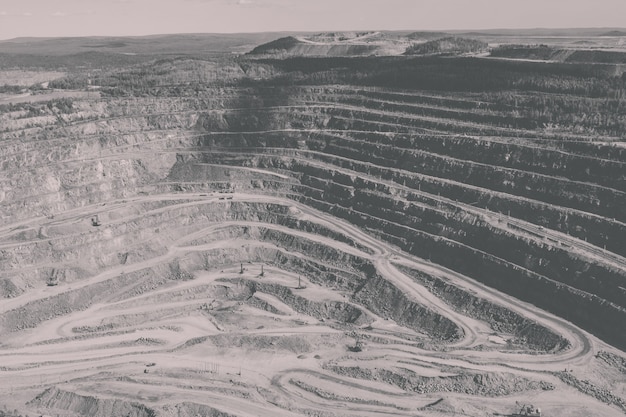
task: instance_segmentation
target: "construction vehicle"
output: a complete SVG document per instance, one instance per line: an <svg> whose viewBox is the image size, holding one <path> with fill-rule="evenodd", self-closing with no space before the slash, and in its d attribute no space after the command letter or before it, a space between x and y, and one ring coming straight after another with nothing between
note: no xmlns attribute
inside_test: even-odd
<svg viewBox="0 0 626 417"><path fill-rule="evenodd" d="M510 415L513 417L541 417L541 412L540 408L534 406L529 404L523 404L520 408L518 413Z"/></svg>
<svg viewBox="0 0 626 417"><path fill-rule="evenodd" d="M363 349L363 342L360 340L356 340L354 346L349 346L348 349L352 352L361 352Z"/></svg>
<svg viewBox="0 0 626 417"><path fill-rule="evenodd" d="M360 335L355 332L352 332L351 336L355 338L355 343L353 346L349 346L348 349L352 352L361 352L363 349L364 345L361 339Z"/></svg>
<svg viewBox="0 0 626 417"><path fill-rule="evenodd" d="M301 278L302 277L298 276L298 287L297 285L296 289L305 289L306 287L304 284L303 286L301 282Z"/></svg>
<svg viewBox="0 0 626 417"><path fill-rule="evenodd" d="M97 215L91 219L92 226L100 226L101 224L99 220L98 215Z"/></svg>

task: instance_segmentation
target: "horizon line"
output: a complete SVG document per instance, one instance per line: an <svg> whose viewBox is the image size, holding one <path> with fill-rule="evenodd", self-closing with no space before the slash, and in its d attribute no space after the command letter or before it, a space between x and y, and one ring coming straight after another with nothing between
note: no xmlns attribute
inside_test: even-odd
<svg viewBox="0 0 626 417"><path fill-rule="evenodd" d="M572 27L525 27L507 28L503 27L497 28L465 29L368 29L357 29L305 30L301 31L295 30L260 31L224 32L173 32L153 33L138 35L82 35L60 36L22 36L0 39L0 42L8 42L21 39L34 39L36 40L90 38L142 38L160 36L193 35L256 35L276 33L300 33L304 34L313 33L346 32L449 32L474 33L504 31L513 32L517 31L548 30L560 31L575 30L622 30L626 32L626 26L622 27L604 26L576 26Z"/></svg>

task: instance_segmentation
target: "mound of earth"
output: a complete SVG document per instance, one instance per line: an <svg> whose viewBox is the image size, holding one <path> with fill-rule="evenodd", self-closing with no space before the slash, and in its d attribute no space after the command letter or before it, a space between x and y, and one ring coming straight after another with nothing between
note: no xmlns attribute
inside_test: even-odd
<svg viewBox="0 0 626 417"><path fill-rule="evenodd" d="M55 388L49 388L32 400L29 404L38 407L67 411L81 415L87 416L100 417L119 416L136 417L156 417L156 413L151 409L144 406L145 405L114 399L104 399L92 396L87 396Z"/></svg>
<svg viewBox="0 0 626 417"><path fill-rule="evenodd" d="M383 40L387 38L387 35L381 32L329 32L327 33L321 33L306 37L307 40L314 42L352 42L357 41L370 42L378 40Z"/></svg>
<svg viewBox="0 0 626 417"><path fill-rule="evenodd" d="M292 36L280 38L275 40L258 46L249 53L253 55L268 54L273 54L284 53L288 52L297 46L304 43Z"/></svg>
<svg viewBox="0 0 626 417"><path fill-rule="evenodd" d="M332 32L303 37L284 37L256 47L249 53L250 55L277 56L359 56L382 55L400 55L409 43L406 38L395 37L381 32L365 32L361 33L345 32L336 33Z"/></svg>
<svg viewBox="0 0 626 417"><path fill-rule="evenodd" d="M407 38L411 40L433 40L445 38L452 36L448 33L444 32L422 31L417 31L407 35Z"/></svg>

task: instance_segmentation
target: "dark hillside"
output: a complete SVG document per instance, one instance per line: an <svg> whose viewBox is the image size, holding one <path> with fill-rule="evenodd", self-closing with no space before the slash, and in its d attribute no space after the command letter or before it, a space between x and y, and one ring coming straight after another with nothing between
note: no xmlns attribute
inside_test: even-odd
<svg viewBox="0 0 626 417"><path fill-rule="evenodd" d="M292 36L280 38L262 45L258 46L249 53L253 55L264 54L276 54L289 51L289 50L302 42L293 37Z"/></svg>
<svg viewBox="0 0 626 417"><path fill-rule="evenodd" d="M415 44L408 47L405 53L407 55L418 55L441 54L459 54L483 52L487 50L488 44L484 42L473 39L454 37L445 37L447 38L438 39L419 44Z"/></svg>

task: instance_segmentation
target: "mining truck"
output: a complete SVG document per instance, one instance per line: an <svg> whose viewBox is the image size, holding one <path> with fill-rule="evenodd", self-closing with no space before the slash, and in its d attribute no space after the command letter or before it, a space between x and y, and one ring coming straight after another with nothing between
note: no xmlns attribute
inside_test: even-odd
<svg viewBox="0 0 626 417"><path fill-rule="evenodd" d="M92 226L100 226L101 224L99 220L98 215L95 216L95 217L91 219Z"/></svg>
<svg viewBox="0 0 626 417"><path fill-rule="evenodd" d="M534 405L529 405L525 404L523 405L522 405L518 413L512 414L511 417L541 417L541 410L537 407L532 406Z"/></svg>

